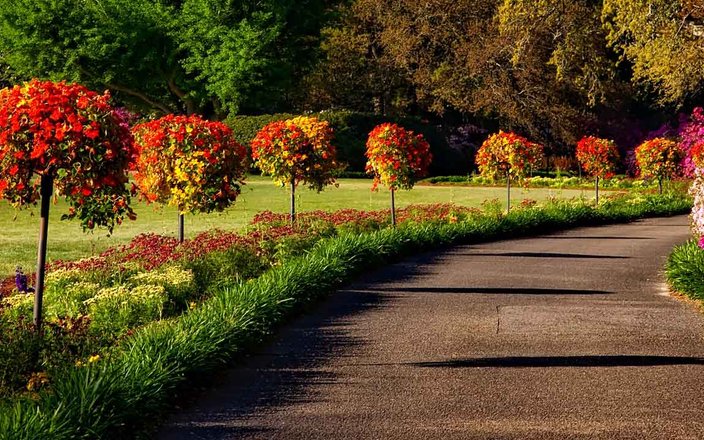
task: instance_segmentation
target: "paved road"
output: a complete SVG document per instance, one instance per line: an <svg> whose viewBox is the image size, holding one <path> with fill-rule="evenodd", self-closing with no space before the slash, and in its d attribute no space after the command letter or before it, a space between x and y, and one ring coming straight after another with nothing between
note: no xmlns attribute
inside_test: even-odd
<svg viewBox="0 0 704 440"><path fill-rule="evenodd" d="M688 237L686 217L644 220L633 224L579 229L535 238L458 247L447 252L422 255L370 275L343 290L285 329L273 343L227 374L218 387L202 396L193 407L173 417L156 438L169 439L704 439L704 317L691 306L666 296L661 267L672 246Z"/></svg>

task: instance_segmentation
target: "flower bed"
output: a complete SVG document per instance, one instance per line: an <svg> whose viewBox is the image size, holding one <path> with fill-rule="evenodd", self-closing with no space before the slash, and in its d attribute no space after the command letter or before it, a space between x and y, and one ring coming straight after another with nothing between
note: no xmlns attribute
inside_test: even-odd
<svg viewBox="0 0 704 440"><path fill-rule="evenodd" d="M335 212L316 211L302 214L298 223L291 227L287 215L262 211L244 232L216 230L207 231L181 243L176 238L152 234L143 234L134 238L129 244L109 249L97 256L75 261L57 261L49 264L44 302L47 321L62 337L57 350L41 350L37 365L30 357L24 360L24 368L2 369L15 357L12 353L24 352L34 347L31 332L14 331L26 326L32 311L33 294L19 292L15 277L8 277L0 284L4 298L0 303L0 328L5 335L6 354L0 357L0 396L24 389L35 373L45 374L48 382L56 370L76 362L84 363L97 352L114 345L142 325L177 315L201 302L214 291L258 276L270 267L280 265L288 259L310 250L319 240L346 232L364 233L381 229L389 224L389 210L365 211L347 209ZM459 222L480 214L480 210L447 204L409 206L399 211L399 221L407 223L442 224ZM2 371L12 372L13 377L3 377ZM55 343L46 340L47 347Z"/></svg>

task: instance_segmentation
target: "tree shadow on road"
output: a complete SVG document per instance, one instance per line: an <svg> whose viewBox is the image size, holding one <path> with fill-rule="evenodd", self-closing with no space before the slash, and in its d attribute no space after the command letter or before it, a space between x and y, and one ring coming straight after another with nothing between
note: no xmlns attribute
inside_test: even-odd
<svg viewBox="0 0 704 440"><path fill-rule="evenodd" d="M527 295L606 295L613 294L613 292L598 290L550 288L499 287L497 288L481 287L414 287L400 286L396 288L392 287L374 287L371 291L384 292L409 293L424 293L455 294L494 294ZM365 293L369 291L355 290L360 293Z"/></svg>
<svg viewBox="0 0 704 440"><path fill-rule="evenodd" d="M443 361L415 362L407 365L424 368L534 368L557 367L640 367L686 365L704 365L704 358L698 357L643 355L585 355L581 356L544 356L477 358L454 359Z"/></svg>

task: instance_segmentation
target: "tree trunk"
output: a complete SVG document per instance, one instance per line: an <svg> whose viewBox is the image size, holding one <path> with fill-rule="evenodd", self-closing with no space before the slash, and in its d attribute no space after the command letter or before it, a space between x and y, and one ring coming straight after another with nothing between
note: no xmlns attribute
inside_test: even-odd
<svg viewBox="0 0 704 440"><path fill-rule="evenodd" d="M53 189L53 177L50 175L42 175L41 180L41 188L40 193L41 197L40 224L37 259L37 267L34 308L33 312L34 326L37 334L41 333L42 317L42 308L45 274L47 242L50 203Z"/></svg>
<svg viewBox="0 0 704 440"><path fill-rule="evenodd" d="M395 192L393 188L390 189L391 199L391 219L392 227L395 228L396 226L395 202Z"/></svg>
<svg viewBox="0 0 704 440"><path fill-rule="evenodd" d="M507 180L507 213L510 212L511 202L511 184L510 175L508 172L506 176Z"/></svg>
<svg viewBox="0 0 704 440"><path fill-rule="evenodd" d="M599 201L599 176L596 176L595 183L595 188L596 204L598 207Z"/></svg>
<svg viewBox="0 0 704 440"><path fill-rule="evenodd" d="M296 187L295 178L296 177L292 178L290 183L291 187L290 211L290 220L292 227L295 223L296 219L295 196L295 189Z"/></svg>
<svg viewBox="0 0 704 440"><path fill-rule="evenodd" d="M180 243L183 243L185 238L185 220L184 216L179 207L178 220L178 238Z"/></svg>

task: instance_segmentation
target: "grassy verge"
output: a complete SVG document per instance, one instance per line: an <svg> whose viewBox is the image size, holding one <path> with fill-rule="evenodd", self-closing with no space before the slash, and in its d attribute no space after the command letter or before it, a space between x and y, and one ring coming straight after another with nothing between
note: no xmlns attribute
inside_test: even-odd
<svg viewBox="0 0 704 440"><path fill-rule="evenodd" d="M666 275L668 283L672 289L689 297L696 300L704 301L704 252L693 239L682 245L675 247L670 255L666 264Z"/></svg>
<svg viewBox="0 0 704 440"><path fill-rule="evenodd" d="M249 346L260 341L304 304L333 291L363 271L410 254L443 246L517 236L576 226L628 221L647 216L663 216L687 212L692 204L684 195L670 196L645 196L608 200L597 209L583 202L552 202L543 207L520 208L506 216L494 211L464 222L411 224L395 230L387 229L362 235L347 233L321 241L306 255L289 260L253 280L220 289L198 307L177 318L158 322L141 328L100 361L81 367L68 369L56 378L50 392L16 402L0 411L0 439L73 439L130 438L148 429L168 407L168 402L176 389L187 386L192 379L218 368Z"/></svg>

